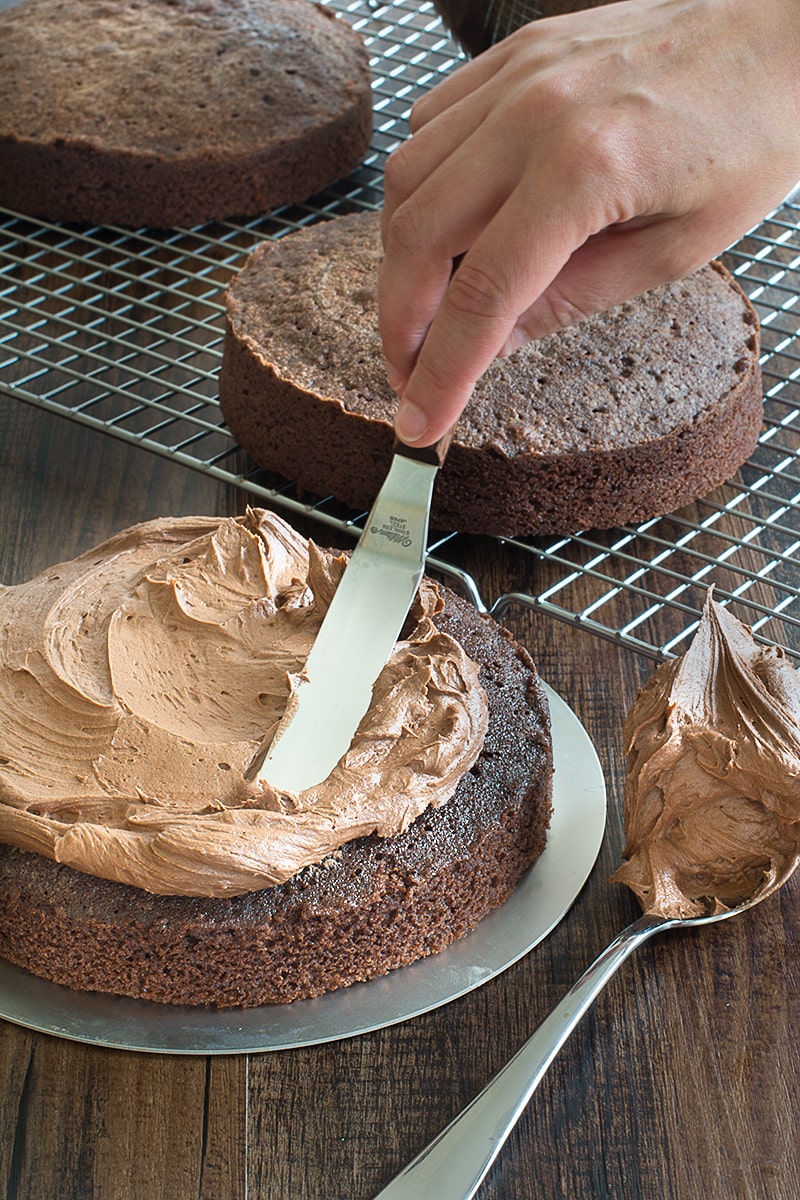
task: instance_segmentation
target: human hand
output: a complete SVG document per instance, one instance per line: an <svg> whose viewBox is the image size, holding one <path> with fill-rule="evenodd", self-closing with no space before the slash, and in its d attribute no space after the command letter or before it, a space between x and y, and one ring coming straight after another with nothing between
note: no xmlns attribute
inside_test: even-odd
<svg viewBox="0 0 800 1200"><path fill-rule="evenodd" d="M383 220L384 258L379 281L379 320L390 383L401 395L395 430L405 442L427 446L455 423L481 375L497 355L699 268L752 227L789 192L800 176L800 5L794 0L627 0L532 23L462 67L415 104L411 121L413 136L393 153L386 166Z"/></svg>

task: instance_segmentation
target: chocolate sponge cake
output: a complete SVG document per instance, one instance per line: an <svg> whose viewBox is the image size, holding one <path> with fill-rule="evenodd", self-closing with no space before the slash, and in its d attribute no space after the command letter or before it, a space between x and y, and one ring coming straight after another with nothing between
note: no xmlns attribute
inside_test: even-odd
<svg viewBox="0 0 800 1200"><path fill-rule="evenodd" d="M552 750L547 699L530 657L500 626L453 593L426 580L349 751L324 783L293 796L252 780L248 768L285 707L345 560L307 543L278 517L253 509L241 518L188 518L137 525L70 563L59 564L28 583L0 590L0 798L0 957L66 986L172 1003L248 1006L292 1001L369 979L444 948L503 902L545 845L551 810Z"/></svg>
<svg viewBox="0 0 800 1200"><path fill-rule="evenodd" d="M364 39L343 20L309 0L24 0L19 6L0 12L0 205L51 220L163 227L262 213L282 204L301 200L359 166L369 145L372 127L371 77Z"/></svg>
<svg viewBox="0 0 800 1200"><path fill-rule="evenodd" d="M432 519L437 528L500 535L569 534L583 528L606 528L663 514L702 496L731 477L755 447L762 420L758 322L754 310L725 267L714 262L692 275L529 345L489 366L460 420L436 488ZM230 431L256 462L295 482L301 490L317 496L332 494L352 507L369 508L389 467L396 400L386 380L378 332L376 286L381 254L379 214L361 213L320 223L258 246L228 288L226 337L220 380L220 400Z"/></svg>

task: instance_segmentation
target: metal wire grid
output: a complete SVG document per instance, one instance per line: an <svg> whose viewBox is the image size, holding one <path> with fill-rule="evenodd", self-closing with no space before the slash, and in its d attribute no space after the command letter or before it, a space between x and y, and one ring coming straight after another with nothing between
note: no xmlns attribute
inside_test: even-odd
<svg viewBox="0 0 800 1200"><path fill-rule="evenodd" d="M372 56L375 126L371 152L358 171L305 204L283 208L264 219L159 233L98 227L80 230L0 212L0 391L166 457L341 533L356 536L365 514L346 512L329 497L308 504L285 482L248 467L221 420L216 394L224 326L223 288L256 243L333 214L380 205L383 159L406 134L412 100L461 58L430 3L375 4L329 0L364 35ZM509 590L488 604L474 579L458 565L463 534L435 533L429 547L430 563L458 578L477 605L499 615L514 604L528 605L656 658L679 652L696 625L706 587L711 582L765 642L781 644L800 661L800 471L800 205L791 199L728 253L727 262L758 309L762 324L765 424L757 451L734 480L691 508L639 526L553 539L509 540ZM684 629L676 639L662 634L666 612L680 613ZM517 567L525 590L513 587Z"/></svg>
<svg viewBox="0 0 800 1200"><path fill-rule="evenodd" d="M659 658L681 651L695 627L707 586L713 582L718 596L735 600L739 615L751 624L761 641L784 646L794 658L800 658L800 590L800 476L798 472L800 412L800 206L790 199L756 230L728 252L726 261L758 309L762 325L762 367L765 384L764 425L757 449L734 480L682 512L598 536L586 533L540 545L532 541L512 541L516 548L538 555L559 572L531 598L513 597ZM663 641L658 638L659 616L664 607L680 611L687 621L680 635ZM624 623L614 620L614 603L624 591L638 599L635 615ZM510 598L502 596L495 608L506 608Z"/></svg>

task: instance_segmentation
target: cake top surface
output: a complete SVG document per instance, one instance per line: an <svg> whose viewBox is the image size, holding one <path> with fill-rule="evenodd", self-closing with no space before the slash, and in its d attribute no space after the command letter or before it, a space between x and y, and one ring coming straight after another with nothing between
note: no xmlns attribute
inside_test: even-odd
<svg viewBox="0 0 800 1200"><path fill-rule="evenodd" d="M242 148L304 134L307 127L346 112L370 84L369 60L362 38L344 20L308 0L25 0L16 7L0 11L0 136L46 143L60 139L173 158L211 151L217 156L233 155Z"/></svg>
<svg viewBox="0 0 800 1200"><path fill-rule="evenodd" d="M250 781L250 767L281 718L345 564L344 556L321 550L272 513L251 509L244 517L161 519L130 528L71 562L58 564L27 583L0 589L0 841L40 854L88 873L162 894L220 896L244 893L280 883L361 835L402 833L428 806L444 803L480 754L488 721L486 699L475 664L453 638L437 629L433 619L442 606L437 586L424 580L403 636L375 686L373 701L347 753L324 783L293 796Z"/></svg>
<svg viewBox="0 0 800 1200"><path fill-rule="evenodd" d="M711 404L723 402L741 383L757 355L757 320L754 310L725 268L713 263L684 280L666 286L530 344L487 368L456 428L455 442L507 455L610 450L653 441L697 420ZM377 319L377 281L382 251L379 214L368 212L333 219L259 245L229 287L227 302L231 331L280 377L364 417L392 423L397 401L386 380Z"/></svg>
<svg viewBox="0 0 800 1200"><path fill-rule="evenodd" d="M800 862L800 676L778 648L759 645L748 628L714 600L709 591L698 631L684 656L660 666L640 693L628 717L623 734L629 759L625 817L627 841L621 866L611 878L634 889L645 911L669 917L689 917L722 912L756 895L765 896L785 882Z"/></svg>

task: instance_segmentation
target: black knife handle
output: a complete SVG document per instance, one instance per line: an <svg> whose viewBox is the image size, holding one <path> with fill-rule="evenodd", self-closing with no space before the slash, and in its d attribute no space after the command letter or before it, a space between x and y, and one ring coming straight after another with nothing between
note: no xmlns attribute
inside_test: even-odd
<svg viewBox="0 0 800 1200"><path fill-rule="evenodd" d="M409 446L396 438L393 447L395 453L411 459L438 467L443 466L453 435L452 427L439 439L430 445L423 447Z"/></svg>

